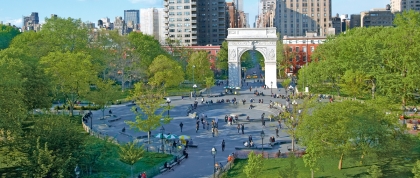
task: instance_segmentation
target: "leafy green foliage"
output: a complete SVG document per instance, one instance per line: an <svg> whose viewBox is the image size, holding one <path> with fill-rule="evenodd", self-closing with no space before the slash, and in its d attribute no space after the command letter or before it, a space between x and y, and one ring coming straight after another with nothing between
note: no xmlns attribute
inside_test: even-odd
<svg viewBox="0 0 420 178"><path fill-rule="evenodd" d="M144 132L148 132L157 128L164 123L169 123L171 120L171 118L165 117L162 121L162 115L167 110L161 110L165 102L163 92L161 87L151 87L146 85L142 83L135 84L135 89L131 97L133 98L141 110L141 112L135 112L133 107L132 111L136 114L135 121L125 121L130 127L139 129L139 130ZM150 141L150 135L148 134L149 143Z"/></svg>
<svg viewBox="0 0 420 178"><path fill-rule="evenodd" d="M119 156L120 154L120 161L131 166L131 177L133 177L133 165L136 163L143 157L144 153L144 149L141 147L137 147L135 143L134 142L130 142L126 144L121 146L120 149Z"/></svg>
<svg viewBox="0 0 420 178"><path fill-rule="evenodd" d="M8 26L0 24L0 50L5 49L8 47L13 38L21 33L18 29L11 26Z"/></svg>
<svg viewBox="0 0 420 178"><path fill-rule="evenodd" d="M279 178L298 178L299 176L299 171L296 162L297 159L294 153L290 152L288 157L287 160L289 164L287 167L283 167L279 172Z"/></svg>
<svg viewBox="0 0 420 178"><path fill-rule="evenodd" d="M218 69L223 70L228 70L228 42L226 41L224 41L221 46L220 50L217 55L217 61L216 65Z"/></svg>
<svg viewBox="0 0 420 178"><path fill-rule="evenodd" d="M383 175L382 171L379 166L375 165L372 165L368 170L368 172L372 178L378 178L383 177Z"/></svg>
<svg viewBox="0 0 420 178"><path fill-rule="evenodd" d="M195 83L205 83L205 79L208 77L212 77L213 76L213 72L210 68L210 62L208 57L208 53L205 51L197 51L191 54L187 67L187 74L188 78L192 81L193 77L193 69L194 71L194 77Z"/></svg>
<svg viewBox="0 0 420 178"><path fill-rule="evenodd" d="M137 56L139 56L141 60L141 64L144 68L145 69L149 68L149 67L153 61L157 56L162 55L169 56L169 55L161 46L157 40L155 40L153 36L142 34L144 33L133 32L128 35L128 39L132 48L134 48L134 52L135 52Z"/></svg>
<svg viewBox="0 0 420 178"><path fill-rule="evenodd" d="M94 83L97 79L96 72L92 70L91 56L84 53L76 52L78 53L72 53L68 52L64 53L58 52L52 52L46 56L41 59L41 64L45 65L45 72L51 77L51 81L56 93L60 93L64 95L70 108L71 115L73 115L73 107L75 102L81 98L79 97L85 96L90 90L90 84Z"/></svg>
<svg viewBox="0 0 420 178"><path fill-rule="evenodd" d="M102 81L98 80L96 83L94 89L92 86L92 90L88 92L86 96L84 97L86 98L91 102L92 102L96 105L97 105L101 108L103 117L104 117L104 113L106 106L110 105L113 100L120 99L119 96L119 91L114 87L114 83L112 80Z"/></svg>
<svg viewBox="0 0 420 178"><path fill-rule="evenodd" d="M249 69L254 67L255 65L255 64L252 57L250 53L250 51L246 51L246 52L242 54L241 59L241 67L244 67Z"/></svg>
<svg viewBox="0 0 420 178"><path fill-rule="evenodd" d="M154 59L152 63L149 67L149 77L150 75L149 83L154 86L164 85L164 87L170 87L177 86L184 81L184 73L182 68L179 64L178 62L163 55L159 55Z"/></svg>
<svg viewBox="0 0 420 178"><path fill-rule="evenodd" d="M364 156L369 155L380 155L389 154L394 151L401 151L410 149L406 145L410 139L404 132L402 126L398 124L395 118L385 113L386 109L377 103L373 102L365 103L361 103L357 101L344 101L342 102L336 102L328 104L319 104L314 108L312 113L305 116L298 126L298 137L303 145L307 147L306 154L311 154L310 158L330 157L340 159L340 163L343 161L343 157L361 157L361 162ZM339 169L342 167L339 163Z"/></svg>
<svg viewBox="0 0 420 178"><path fill-rule="evenodd" d="M262 154L260 154L256 155L252 150L248 156L248 159L247 164L244 168L243 171L247 176L249 178L255 178L259 177L260 174L263 167L262 161L263 162Z"/></svg>
<svg viewBox="0 0 420 178"><path fill-rule="evenodd" d="M412 169L412 173L414 174L414 178L420 178L420 160L417 160L413 168Z"/></svg>

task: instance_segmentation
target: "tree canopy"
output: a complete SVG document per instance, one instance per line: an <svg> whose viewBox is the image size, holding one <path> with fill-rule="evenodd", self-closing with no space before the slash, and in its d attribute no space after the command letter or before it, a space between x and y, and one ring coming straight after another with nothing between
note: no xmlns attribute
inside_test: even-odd
<svg viewBox="0 0 420 178"><path fill-rule="evenodd" d="M158 55L153 61L149 67L149 77L150 75L149 83L154 86L164 85L165 87L180 86L178 85L184 81L184 74L183 70L181 66L178 62L163 55Z"/></svg>
<svg viewBox="0 0 420 178"><path fill-rule="evenodd" d="M213 72L210 68L210 62L208 57L208 53L205 51L196 51L190 56L189 61L187 67L187 74L188 78L192 81L193 77L193 70L194 72L194 77L195 83L205 83L206 78L209 77L214 77Z"/></svg>
<svg viewBox="0 0 420 178"><path fill-rule="evenodd" d="M7 48L14 37L20 34L20 32L17 28L12 26L8 26L0 24L0 50L5 49Z"/></svg>

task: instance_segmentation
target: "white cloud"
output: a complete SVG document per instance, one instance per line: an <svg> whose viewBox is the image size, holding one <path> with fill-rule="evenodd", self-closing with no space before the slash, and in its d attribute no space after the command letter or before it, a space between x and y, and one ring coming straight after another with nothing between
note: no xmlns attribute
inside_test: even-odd
<svg viewBox="0 0 420 178"><path fill-rule="evenodd" d="M22 26L22 18L17 18L19 19L7 19L2 22L5 23L11 23L11 25L20 26L18 27Z"/></svg>
<svg viewBox="0 0 420 178"><path fill-rule="evenodd" d="M151 4L156 4L162 1L160 0L130 0L128 1L134 4L140 3Z"/></svg>

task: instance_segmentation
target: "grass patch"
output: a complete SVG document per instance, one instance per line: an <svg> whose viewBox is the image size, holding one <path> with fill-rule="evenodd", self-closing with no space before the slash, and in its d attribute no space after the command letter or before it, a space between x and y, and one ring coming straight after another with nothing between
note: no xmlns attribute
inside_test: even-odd
<svg viewBox="0 0 420 178"><path fill-rule="evenodd" d="M371 165L376 164L381 167L381 169L385 177L393 178L397 177L402 178L409 177L413 177L411 170L414 164L414 160L408 160L400 158L396 159L388 159L379 163L379 161L370 162L360 165L359 160L352 159L344 160L342 170L338 170L338 160L329 159L325 159L321 161L321 169L315 173L315 177L337 177L341 178L350 177L370 177L367 171ZM281 170L290 165L289 159L280 158L278 159L264 159L262 173L257 177L262 178L266 178L279 177ZM243 171L247 163L247 160L236 159L235 162L234 167L227 172L223 177L234 178L243 178L247 176ZM297 158L295 163L297 167L299 173L298 177L311 177L311 173L309 168L305 167L304 163L302 158Z"/></svg>

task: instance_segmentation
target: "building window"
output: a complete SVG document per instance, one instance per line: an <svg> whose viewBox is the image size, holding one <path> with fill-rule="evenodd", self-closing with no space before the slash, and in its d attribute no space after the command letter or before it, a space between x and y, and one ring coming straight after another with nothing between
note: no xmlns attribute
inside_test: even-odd
<svg viewBox="0 0 420 178"><path fill-rule="evenodd" d="M190 0L184 0L184 3L190 3Z"/></svg>
<svg viewBox="0 0 420 178"><path fill-rule="evenodd" d="M190 43L190 40L185 40L185 43Z"/></svg>
<svg viewBox="0 0 420 178"><path fill-rule="evenodd" d="M314 47L312 45L311 47L311 52L315 51L314 50Z"/></svg>
<svg viewBox="0 0 420 178"><path fill-rule="evenodd" d="M190 9L190 6L184 6L184 9Z"/></svg>
<svg viewBox="0 0 420 178"><path fill-rule="evenodd" d="M185 37L190 37L190 34L185 34L184 38Z"/></svg>
<svg viewBox="0 0 420 178"><path fill-rule="evenodd" d="M296 58L296 62L299 62L300 60L300 58L297 54Z"/></svg>
<svg viewBox="0 0 420 178"><path fill-rule="evenodd" d="M169 9L172 9L170 10L174 9L174 6L169 6Z"/></svg>
<svg viewBox="0 0 420 178"><path fill-rule="evenodd" d="M307 60L306 56L301 57L303 58L303 62L307 62Z"/></svg>
<svg viewBox="0 0 420 178"><path fill-rule="evenodd" d="M303 52L307 52L307 51L306 47L303 47Z"/></svg>
<svg viewBox="0 0 420 178"><path fill-rule="evenodd" d="M296 47L296 52L300 52L299 49L299 47Z"/></svg>
<svg viewBox="0 0 420 178"><path fill-rule="evenodd" d="M177 15L182 15L182 12L177 12Z"/></svg>
<svg viewBox="0 0 420 178"><path fill-rule="evenodd" d="M176 10L177 9L182 9L182 6L177 6Z"/></svg>

